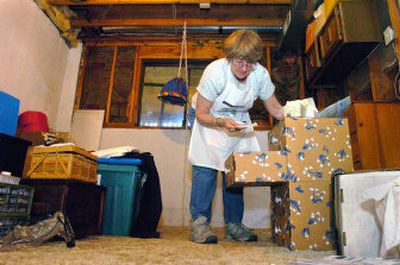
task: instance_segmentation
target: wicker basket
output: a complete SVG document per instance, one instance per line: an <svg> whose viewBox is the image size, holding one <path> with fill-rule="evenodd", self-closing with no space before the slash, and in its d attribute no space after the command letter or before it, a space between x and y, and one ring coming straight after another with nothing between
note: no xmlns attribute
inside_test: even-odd
<svg viewBox="0 0 400 265"><path fill-rule="evenodd" d="M86 182L95 183L97 182L97 157L83 149L72 145L64 145L60 146L40 147L35 147L32 152L32 157L29 170L27 174L27 178L38 179L72 179Z"/></svg>

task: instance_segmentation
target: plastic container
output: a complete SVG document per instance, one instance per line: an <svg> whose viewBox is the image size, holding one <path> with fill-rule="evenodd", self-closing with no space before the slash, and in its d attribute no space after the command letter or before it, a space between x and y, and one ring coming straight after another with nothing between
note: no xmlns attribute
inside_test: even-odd
<svg viewBox="0 0 400 265"><path fill-rule="evenodd" d="M140 202L141 193L141 189L143 185L144 177L143 171L137 165L124 165L102 164L98 164L98 174L101 175L101 185L107 187L103 223L103 235L129 236L132 223L135 219L138 212L137 209Z"/></svg>
<svg viewBox="0 0 400 265"><path fill-rule="evenodd" d="M0 133L2 133L11 136L15 136L16 134L18 118L19 108L20 104L20 100L4 92L0 91Z"/></svg>
<svg viewBox="0 0 400 265"><path fill-rule="evenodd" d="M21 185L17 185L0 183L0 217L8 216L6 217L15 216L29 216L31 212L32 203L34 191L32 187Z"/></svg>

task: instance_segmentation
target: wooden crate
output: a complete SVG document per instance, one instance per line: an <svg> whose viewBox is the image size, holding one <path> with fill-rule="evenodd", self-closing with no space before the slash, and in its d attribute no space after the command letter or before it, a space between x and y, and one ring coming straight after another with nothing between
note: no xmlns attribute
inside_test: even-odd
<svg viewBox="0 0 400 265"><path fill-rule="evenodd" d="M39 147L35 147L32 152L32 157L29 170L27 174L27 178L38 179L72 179L86 182L95 183L97 182L97 157L91 154L85 150L76 146L70 145L59 145L61 146Z"/></svg>

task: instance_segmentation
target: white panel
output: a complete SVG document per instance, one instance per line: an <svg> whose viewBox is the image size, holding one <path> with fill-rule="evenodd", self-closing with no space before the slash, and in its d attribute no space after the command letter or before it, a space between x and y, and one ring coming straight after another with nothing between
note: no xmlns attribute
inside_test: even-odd
<svg viewBox="0 0 400 265"><path fill-rule="evenodd" d="M348 174L340 176L340 185L344 192L343 196L344 202L348 203L355 202L359 203L360 202L365 201L364 193L363 193L366 189L386 183L394 180L400 177L400 171L375 171L373 172L367 172L351 174Z"/></svg>
<svg viewBox="0 0 400 265"><path fill-rule="evenodd" d="M369 189L386 183L390 183L400 177L400 171L374 171L372 172L362 172L358 173L341 175L336 177L335 182L336 185L335 190L336 203L338 206L337 212L339 220L338 228L339 236L343 241L343 232L345 233L346 245L341 245L342 254L348 256L354 256L375 257L379 256L379 251L381 243L381 229L377 217L375 207L375 200L367 198L365 192ZM340 192L343 196L343 202L338 202Z"/></svg>
<svg viewBox="0 0 400 265"><path fill-rule="evenodd" d="M89 151L94 151L98 150L100 141L104 116L104 110L75 110L73 118L71 128L71 137L73 141L76 145L85 149Z"/></svg>

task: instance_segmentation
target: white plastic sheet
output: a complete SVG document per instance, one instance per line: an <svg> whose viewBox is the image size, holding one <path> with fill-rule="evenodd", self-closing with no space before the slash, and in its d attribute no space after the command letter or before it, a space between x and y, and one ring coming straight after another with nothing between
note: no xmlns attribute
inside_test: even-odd
<svg viewBox="0 0 400 265"><path fill-rule="evenodd" d="M382 239L380 251L380 256L385 257L400 258L400 207L399 209L400 201L400 177L394 181L383 184L369 189L364 192L365 197L375 200L376 208L376 213L382 229Z"/></svg>

